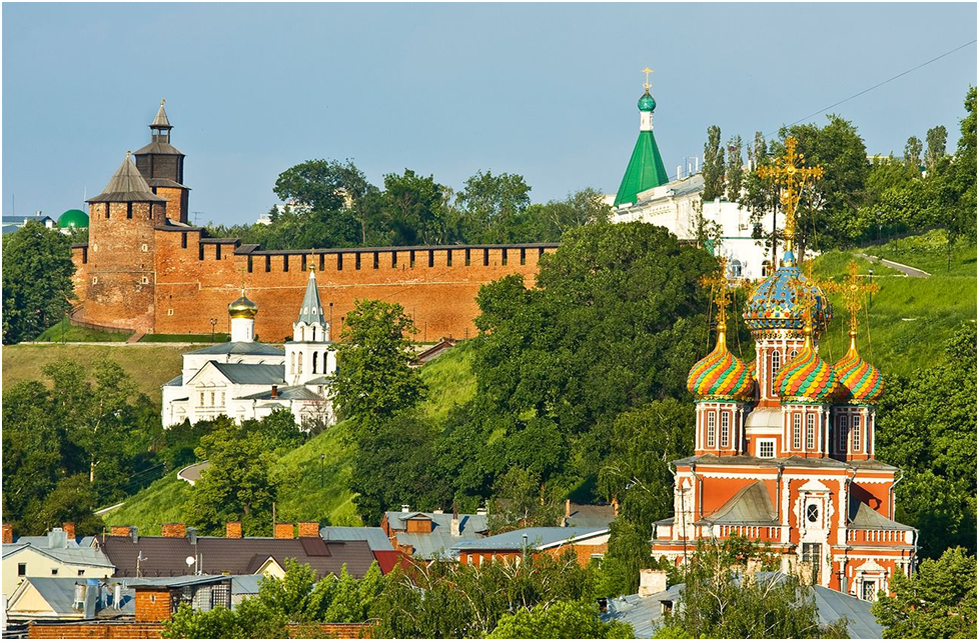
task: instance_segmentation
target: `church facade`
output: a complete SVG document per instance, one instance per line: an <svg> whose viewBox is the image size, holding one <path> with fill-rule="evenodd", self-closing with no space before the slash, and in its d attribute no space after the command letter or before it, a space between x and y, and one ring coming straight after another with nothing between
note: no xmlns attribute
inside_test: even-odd
<svg viewBox="0 0 979 641"><path fill-rule="evenodd" d="M336 369L336 353L330 338L330 330L318 293L315 273L310 271L305 294L293 326L293 339L282 349L255 341L255 320L260 308L243 293L228 305L231 333L231 342L213 345L184 354L182 373L162 387L162 419L165 429L188 421L192 423L225 415L239 422L250 419L261 419L278 410L286 410L292 413L297 423L305 429L332 425L335 421L330 388Z"/></svg>
<svg viewBox="0 0 979 641"><path fill-rule="evenodd" d="M755 360L746 364L729 351L726 344L727 273L717 274L710 283L718 293L717 339L713 351L691 368L687 386L696 399L695 455L674 462L674 516L654 524L652 555L681 565L694 551L698 541L720 541L737 536L759 543L778 558L783 571L798 572L814 583L872 601L895 573L909 574L916 560L917 530L895 521L895 486L901 479L900 470L875 459L876 405L884 390L879 370L862 358L858 350L857 315L862 294L873 287L861 283L854 263L846 284L826 283L842 293L850 313L850 347L838 362L826 363L817 352L818 337L833 316L822 285L803 274L792 252L792 206L787 206L786 248L779 268L754 287L742 315L755 340Z"/></svg>
<svg viewBox="0 0 979 641"><path fill-rule="evenodd" d="M73 322L140 333L197 334L231 330L225 307L236 294L243 279L250 296L263 310L255 320L255 335L276 342L286 340L307 286L306 275L310 266L318 271L318 285L328 318L340 327L358 299L380 299L401 304L419 329L418 340L432 343L445 336L460 339L475 335L473 320L479 313L476 297L480 286L509 274L522 274L529 285L534 283L540 256L556 249L557 244L542 244L269 250L231 238L213 238L189 221L189 189L184 183L184 154L172 145L170 122L162 103L150 126L151 142L126 158L101 194L89 200L89 242L72 246L75 293L80 303L71 314Z"/></svg>

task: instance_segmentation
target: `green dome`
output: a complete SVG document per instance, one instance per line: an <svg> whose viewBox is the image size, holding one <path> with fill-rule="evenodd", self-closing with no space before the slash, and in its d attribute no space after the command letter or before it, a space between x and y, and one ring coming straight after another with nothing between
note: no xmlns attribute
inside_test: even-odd
<svg viewBox="0 0 979 641"><path fill-rule="evenodd" d="M656 108L656 103L652 96L647 92L638 100L638 110L645 112L651 112Z"/></svg>
<svg viewBox="0 0 979 641"><path fill-rule="evenodd" d="M58 220L58 224L60 228L69 228L73 227L78 228L87 228L89 225L89 216L79 209L70 209L61 214Z"/></svg>

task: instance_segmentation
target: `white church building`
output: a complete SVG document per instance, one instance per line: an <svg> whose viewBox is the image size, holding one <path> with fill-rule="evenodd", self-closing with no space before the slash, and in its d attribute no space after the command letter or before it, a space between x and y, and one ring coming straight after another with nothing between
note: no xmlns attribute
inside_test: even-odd
<svg viewBox="0 0 979 641"><path fill-rule="evenodd" d="M259 307L243 294L228 306L231 322L231 342L210 346L184 354L182 373L162 387L162 421L165 428L181 424L187 419L192 423L225 415L239 422L249 419L262 419L278 409L290 410L299 425L308 430L315 425L326 426L336 422L329 389L336 370L336 354L318 293L314 271L310 271L310 276L297 319L293 324L293 339L281 349L255 341L254 320Z"/></svg>

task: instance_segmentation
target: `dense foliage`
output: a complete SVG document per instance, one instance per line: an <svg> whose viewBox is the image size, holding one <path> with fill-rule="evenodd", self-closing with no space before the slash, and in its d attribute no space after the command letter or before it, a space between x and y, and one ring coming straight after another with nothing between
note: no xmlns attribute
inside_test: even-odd
<svg viewBox="0 0 979 641"><path fill-rule="evenodd" d="M64 318L71 307L71 302L74 297L72 280L75 270L70 254L71 238L54 230L48 229L40 222L29 220L16 233L3 235L2 305L3 309L2 322L3 344L11 344L34 339L46 329Z"/></svg>

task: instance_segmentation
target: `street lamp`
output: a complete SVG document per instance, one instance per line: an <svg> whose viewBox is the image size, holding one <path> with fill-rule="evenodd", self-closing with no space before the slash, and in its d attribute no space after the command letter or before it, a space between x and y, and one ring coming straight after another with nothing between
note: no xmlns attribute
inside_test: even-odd
<svg viewBox="0 0 979 641"><path fill-rule="evenodd" d="M211 326L211 343L215 342L214 338L215 332L215 327L219 319L215 318L210 318L209 322Z"/></svg>

